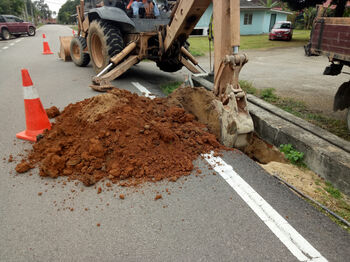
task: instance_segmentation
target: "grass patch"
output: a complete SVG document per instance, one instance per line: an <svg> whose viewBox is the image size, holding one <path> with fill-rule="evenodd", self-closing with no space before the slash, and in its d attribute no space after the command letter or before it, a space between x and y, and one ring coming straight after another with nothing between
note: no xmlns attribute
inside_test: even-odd
<svg viewBox="0 0 350 262"><path fill-rule="evenodd" d="M172 82L161 85L160 87L164 94L168 95L170 94L182 84L181 82L175 81L177 82Z"/></svg>
<svg viewBox="0 0 350 262"><path fill-rule="evenodd" d="M245 92L249 94L256 95L258 93L258 89L255 88L251 82L244 80L239 80L239 83L241 87Z"/></svg>
<svg viewBox="0 0 350 262"><path fill-rule="evenodd" d="M285 157L286 158L293 164L300 166L305 166L304 161L303 163L304 153L302 152L298 152L300 151L295 150L291 144L283 144L281 145L280 146L280 151L284 153Z"/></svg>
<svg viewBox="0 0 350 262"><path fill-rule="evenodd" d="M241 44L240 49L246 50L253 49L265 49L272 48L289 47L302 46L306 44L309 40L310 30L294 30L293 35L293 39L290 41L272 41L268 40L268 34L256 35L241 35ZM197 37L191 37L187 40L190 44L189 52L190 51L192 55L197 56L203 56L209 52L209 45L207 36L201 36ZM212 43L211 48L213 52L213 45Z"/></svg>
<svg viewBox="0 0 350 262"><path fill-rule="evenodd" d="M286 98L280 97L275 94L275 89L271 88L265 89L258 89L254 88L251 82L242 80L240 82L241 88L247 92L248 94L252 94L259 97L268 102L292 114L326 130L340 137L345 140L350 141L350 134L348 131L346 122L343 120L334 119L324 115L322 113L313 111L307 108L304 102L300 101L290 98Z"/></svg>
<svg viewBox="0 0 350 262"><path fill-rule="evenodd" d="M324 187L324 191L325 190L333 197L337 199L341 199L342 198L342 194L341 193L338 189L334 188L332 184L330 182L326 181L325 183L326 187Z"/></svg>

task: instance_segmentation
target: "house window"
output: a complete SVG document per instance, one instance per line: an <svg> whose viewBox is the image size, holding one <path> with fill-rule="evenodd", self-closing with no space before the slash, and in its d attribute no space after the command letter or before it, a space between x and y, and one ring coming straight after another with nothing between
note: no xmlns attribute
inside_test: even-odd
<svg viewBox="0 0 350 262"><path fill-rule="evenodd" d="M252 23L253 14L251 13L246 13L244 16L244 25L251 25Z"/></svg>

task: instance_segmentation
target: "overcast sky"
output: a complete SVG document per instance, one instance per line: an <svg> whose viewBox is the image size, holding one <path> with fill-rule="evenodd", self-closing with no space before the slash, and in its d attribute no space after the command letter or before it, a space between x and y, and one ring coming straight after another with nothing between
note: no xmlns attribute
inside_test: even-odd
<svg viewBox="0 0 350 262"><path fill-rule="evenodd" d="M44 0L44 2L48 4L50 10L52 11L56 11L57 14L60 8L67 0Z"/></svg>

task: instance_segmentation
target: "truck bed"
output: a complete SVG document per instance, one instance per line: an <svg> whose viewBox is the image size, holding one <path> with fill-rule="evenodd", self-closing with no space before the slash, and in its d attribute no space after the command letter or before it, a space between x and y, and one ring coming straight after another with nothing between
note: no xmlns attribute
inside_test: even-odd
<svg viewBox="0 0 350 262"><path fill-rule="evenodd" d="M337 18L321 17L317 19L315 23L314 23L310 39L311 47L311 51L313 54L324 55L328 56L332 60L341 60L345 62L350 62L350 18Z"/></svg>

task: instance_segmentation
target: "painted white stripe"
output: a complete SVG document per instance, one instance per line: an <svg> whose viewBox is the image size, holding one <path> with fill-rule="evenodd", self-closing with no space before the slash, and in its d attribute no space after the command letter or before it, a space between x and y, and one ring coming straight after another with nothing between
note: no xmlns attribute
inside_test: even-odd
<svg viewBox="0 0 350 262"><path fill-rule="evenodd" d="M22 41L22 38L19 39L14 42L16 43L20 43L18 42Z"/></svg>
<svg viewBox="0 0 350 262"><path fill-rule="evenodd" d="M39 96L37 90L34 86L24 86L23 89L23 93L24 99L35 99L39 98Z"/></svg>
<svg viewBox="0 0 350 262"><path fill-rule="evenodd" d="M213 153L203 155L206 160L225 180L249 206L255 213L270 229L290 251L299 261L326 262L327 260L305 239L274 209L247 183L234 171L232 167L224 162L222 158L213 156Z"/></svg>
<svg viewBox="0 0 350 262"><path fill-rule="evenodd" d="M10 48L7 46L6 46L1 49L5 49L3 50Z"/></svg>
<svg viewBox="0 0 350 262"><path fill-rule="evenodd" d="M11 43L10 46L14 46L15 44L16 43Z"/></svg>
<svg viewBox="0 0 350 262"><path fill-rule="evenodd" d="M136 82L132 82L132 83L142 94L143 92L145 96L150 98L153 99L156 97L153 94L152 96L148 89L141 85L140 83Z"/></svg>
<svg viewBox="0 0 350 262"><path fill-rule="evenodd" d="M328 260L324 257L302 236L271 206L246 182L233 170L232 166L225 163L223 159L219 157L215 157L213 152L210 154L204 154L203 156L216 172L218 172L225 180L249 206L255 213L270 229L280 240L299 261L306 262L327 262ZM150 96L150 92L143 86L137 82L131 82L140 92L145 93L146 96Z"/></svg>

